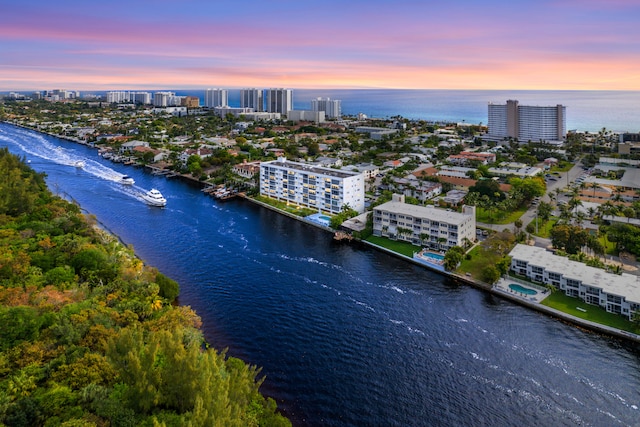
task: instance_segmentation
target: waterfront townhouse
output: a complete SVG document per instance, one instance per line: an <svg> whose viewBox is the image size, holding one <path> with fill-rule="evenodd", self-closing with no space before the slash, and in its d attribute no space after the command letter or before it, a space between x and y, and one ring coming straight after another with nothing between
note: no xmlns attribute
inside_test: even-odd
<svg viewBox="0 0 640 427"><path fill-rule="evenodd" d="M360 213L364 212L365 180L363 174L290 161L283 157L279 157L276 161L260 163L260 194L290 203L334 214L341 212L345 204Z"/></svg>
<svg viewBox="0 0 640 427"><path fill-rule="evenodd" d="M556 255L543 248L519 244L511 252L511 270L536 282L552 285L561 290L568 296L579 298L587 303L600 306L609 312L623 315L631 319L634 312L640 309L640 276L625 273L616 274Z"/></svg>
<svg viewBox="0 0 640 427"><path fill-rule="evenodd" d="M450 210L441 209L431 206L420 206L405 203L405 195L394 194L391 201L375 207L373 211L373 235L406 241L438 250L446 250L454 246L464 247L465 243L474 241L476 236L475 206L463 206L461 213Z"/></svg>

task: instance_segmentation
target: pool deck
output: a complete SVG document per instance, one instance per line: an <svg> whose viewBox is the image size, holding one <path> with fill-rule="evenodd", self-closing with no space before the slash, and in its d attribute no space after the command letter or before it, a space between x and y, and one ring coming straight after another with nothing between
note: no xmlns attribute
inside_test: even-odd
<svg viewBox="0 0 640 427"><path fill-rule="evenodd" d="M522 283L516 279L510 278L509 277L505 278L503 277L494 285L494 289L500 292L506 293L513 297L516 297L523 300L536 303L539 303L543 300L549 295L549 291L541 286L537 286L526 283ZM534 295L528 295L520 293L509 288L509 284L517 284L524 287L536 290L538 293Z"/></svg>

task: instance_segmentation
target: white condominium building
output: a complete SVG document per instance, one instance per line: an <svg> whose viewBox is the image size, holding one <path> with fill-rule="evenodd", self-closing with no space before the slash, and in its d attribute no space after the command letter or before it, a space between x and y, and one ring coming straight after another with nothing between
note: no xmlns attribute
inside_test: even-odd
<svg viewBox="0 0 640 427"><path fill-rule="evenodd" d="M375 207L373 211L373 235L387 237L406 241L438 250L446 250L454 246L459 246L463 247L467 240L472 243L476 238L475 206L463 206L462 213L433 207L408 204L404 202L404 195L394 194L391 201Z"/></svg>
<svg viewBox="0 0 640 427"><path fill-rule="evenodd" d="M210 88L205 90L205 96L204 103L205 107L211 108L228 106L228 91L225 89L214 88Z"/></svg>
<svg viewBox="0 0 640 427"><path fill-rule="evenodd" d="M552 253L543 248L519 244L510 252L511 260L511 270L536 282L548 284L560 289L568 296L579 298L587 303L600 306L608 312L620 314L631 319L634 312L640 310L640 276L623 273L619 275L607 272L605 270L589 266Z"/></svg>
<svg viewBox="0 0 640 427"><path fill-rule="evenodd" d="M364 212L365 183L364 176L360 173L345 171L289 161L282 157L275 161L260 163L260 194L302 206L333 214L341 212L345 204L360 213Z"/></svg>
<svg viewBox="0 0 640 427"><path fill-rule="evenodd" d="M293 110L293 97L291 89L276 88L266 89L266 98L267 112L275 113L279 113L283 115L286 115L288 111Z"/></svg>
<svg viewBox="0 0 640 427"><path fill-rule="evenodd" d="M246 88L240 90L240 108L252 108L254 112L264 112L264 93L262 89L250 88Z"/></svg>
<svg viewBox="0 0 640 427"><path fill-rule="evenodd" d="M504 104L497 104L489 103L488 108L488 137L503 139L510 138L517 139L521 142L534 141L562 141L566 134L566 107L561 105L551 106L529 106L519 105L518 100L509 100Z"/></svg>
<svg viewBox="0 0 640 427"><path fill-rule="evenodd" d="M151 98L151 93L147 92L135 92L133 93L132 94L132 101L137 104L141 104L146 105L151 104L152 96Z"/></svg>
<svg viewBox="0 0 640 427"><path fill-rule="evenodd" d="M174 92L155 92L153 98L153 105L159 107L176 106L180 105L181 101L181 97L176 96Z"/></svg>
<svg viewBox="0 0 640 427"><path fill-rule="evenodd" d="M109 103L115 103L130 102L131 100L130 92L126 91L110 91L106 93L106 101Z"/></svg>
<svg viewBox="0 0 640 427"><path fill-rule="evenodd" d="M324 98L318 97L317 99L311 100L311 110L316 111L325 111L325 118L334 119L341 118L341 100L332 100L329 98Z"/></svg>

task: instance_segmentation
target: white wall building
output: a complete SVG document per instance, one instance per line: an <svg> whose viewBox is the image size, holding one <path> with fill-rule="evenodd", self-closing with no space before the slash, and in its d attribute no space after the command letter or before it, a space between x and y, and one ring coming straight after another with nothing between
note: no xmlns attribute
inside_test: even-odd
<svg viewBox="0 0 640 427"><path fill-rule="evenodd" d="M307 121L317 123L321 123L325 122L325 115L324 111L298 110L290 110L286 112L288 119L294 122Z"/></svg>
<svg viewBox="0 0 640 427"><path fill-rule="evenodd" d="M178 106L181 104L181 97L176 96L174 92L155 92L153 98L153 105L157 107Z"/></svg>
<svg viewBox="0 0 640 427"><path fill-rule="evenodd" d="M277 88L266 89L266 104L267 112L275 113L279 113L285 115L288 111L293 110L293 97L291 89Z"/></svg>
<svg viewBox="0 0 640 427"><path fill-rule="evenodd" d="M264 93L262 89L250 88L246 88L240 90L240 107L245 108L252 108L256 112L264 112Z"/></svg>
<svg viewBox="0 0 640 427"><path fill-rule="evenodd" d="M326 118L333 119L337 119L341 118L341 100L333 100L329 98L323 98L319 97L311 101L311 110L316 111L324 111Z"/></svg>
<svg viewBox="0 0 640 427"><path fill-rule="evenodd" d="M131 102L130 92L126 91L110 91L106 93L106 101L109 103L114 103Z"/></svg>
<svg viewBox="0 0 640 427"><path fill-rule="evenodd" d="M133 92L132 95L131 99L133 103L146 105L151 104L152 100L151 93L147 92Z"/></svg>
<svg viewBox="0 0 640 427"><path fill-rule="evenodd" d="M561 290L568 296L579 298L587 303L597 305L612 313L622 314L630 319L635 311L640 310L640 276L623 273L619 275L556 255L543 248L519 244L508 254L512 257L511 264L511 270L536 282L550 284Z"/></svg>
<svg viewBox="0 0 640 427"><path fill-rule="evenodd" d="M376 177L380 172L380 167L375 165L371 163L361 163L354 165L349 165L342 167L342 170L346 170L351 172L362 173L366 180Z"/></svg>
<svg viewBox="0 0 640 427"><path fill-rule="evenodd" d="M205 94L204 105L209 108L220 107L228 106L228 92L226 89L214 88L210 88L205 90Z"/></svg>
<svg viewBox="0 0 640 427"><path fill-rule="evenodd" d="M438 250L446 250L453 246L464 246L466 238L472 243L476 237L475 206L463 206L462 213L433 207L408 204L404 202L404 195L393 194L391 201L375 207L373 211L373 235L380 236L402 240L429 247Z"/></svg>
<svg viewBox="0 0 640 427"><path fill-rule="evenodd" d="M518 100L509 100L504 104L497 104L489 103L488 108L488 136L497 139L503 139L512 138L517 139L521 142L534 141L562 141L566 134L566 107L561 105L551 106L529 106L519 105Z"/></svg>
<svg viewBox="0 0 640 427"><path fill-rule="evenodd" d="M260 194L302 206L334 214L340 213L345 204L360 213L364 212L365 184L364 176L360 173L350 172L289 161L281 156L278 160L260 163Z"/></svg>

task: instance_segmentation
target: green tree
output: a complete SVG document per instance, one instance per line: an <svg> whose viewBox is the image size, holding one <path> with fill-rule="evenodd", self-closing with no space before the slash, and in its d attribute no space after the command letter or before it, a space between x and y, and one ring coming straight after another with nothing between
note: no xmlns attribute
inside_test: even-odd
<svg viewBox="0 0 640 427"><path fill-rule="evenodd" d="M499 279L501 275L499 270L496 266L492 265L488 265L484 267L483 268L481 273L482 279L482 280L486 282L487 283L492 284L496 283Z"/></svg>
<svg viewBox="0 0 640 427"><path fill-rule="evenodd" d="M36 309L32 307L24 306L18 306L16 307L0 307L0 336L0 351L13 347L23 341L32 341L38 337L41 324L41 320Z"/></svg>
<svg viewBox="0 0 640 427"><path fill-rule="evenodd" d="M449 248L445 254L444 261L444 268L448 271L452 271L456 269L458 265L464 258L465 252L463 248L459 246L454 246Z"/></svg>
<svg viewBox="0 0 640 427"><path fill-rule="evenodd" d="M537 209L537 214L540 219L544 222L548 221L550 219L552 211L553 211L553 206L549 203L544 202L540 202L540 203Z"/></svg>
<svg viewBox="0 0 640 427"><path fill-rule="evenodd" d="M588 238L588 232L580 227L578 226L567 224L561 224L551 228L550 235L553 246L564 250L570 254L577 254L582 246L586 245Z"/></svg>
<svg viewBox="0 0 640 427"><path fill-rule="evenodd" d="M168 300L172 302L177 298L180 292L179 284L175 281L158 272L156 275L155 281L159 287L159 295Z"/></svg>

